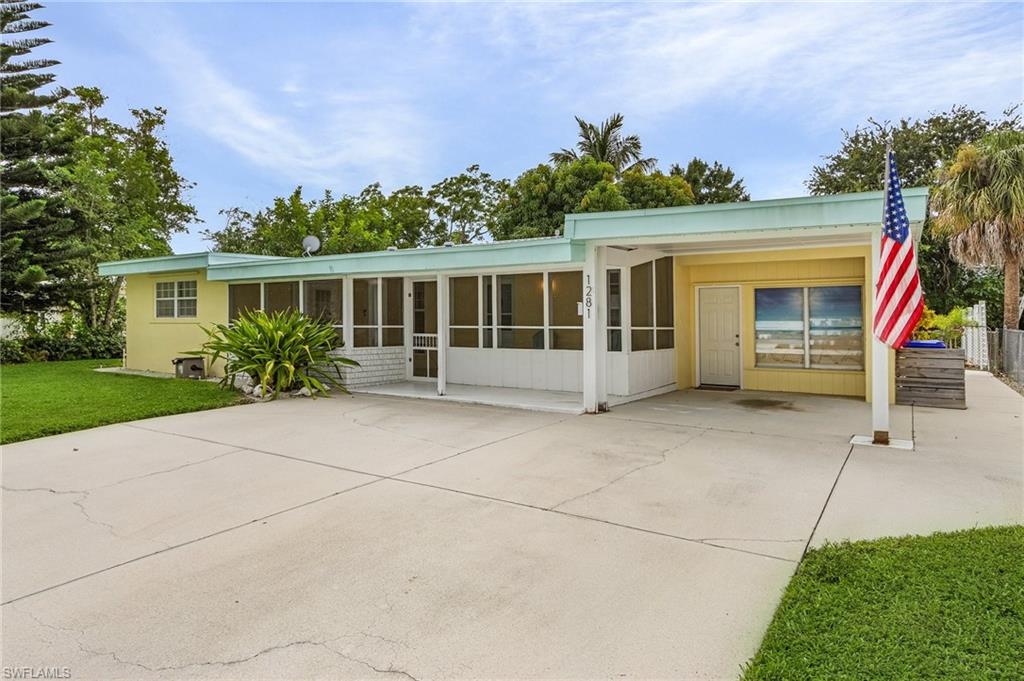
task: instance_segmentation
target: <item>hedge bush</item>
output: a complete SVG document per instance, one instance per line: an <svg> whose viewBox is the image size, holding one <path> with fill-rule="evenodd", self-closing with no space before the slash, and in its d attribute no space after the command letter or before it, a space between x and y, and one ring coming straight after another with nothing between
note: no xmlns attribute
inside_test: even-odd
<svg viewBox="0 0 1024 681"><path fill-rule="evenodd" d="M32 316L17 318L16 325L20 329L0 341L0 362L7 363L115 358L122 356L124 345L123 323L118 320L112 328L97 329L87 326L78 314L69 312L55 319Z"/></svg>

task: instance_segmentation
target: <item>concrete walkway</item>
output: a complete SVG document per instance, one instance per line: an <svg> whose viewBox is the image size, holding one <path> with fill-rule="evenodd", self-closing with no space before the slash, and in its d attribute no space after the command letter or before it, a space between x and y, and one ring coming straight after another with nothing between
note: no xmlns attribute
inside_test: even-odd
<svg viewBox="0 0 1024 681"><path fill-rule="evenodd" d="M869 406L853 400L757 393L674 393L622 406L602 416L575 416L374 396L265 403L123 424L7 446L3 463L3 666L69 668L74 679L148 678L734 678L754 650L807 543L1022 521L1022 398L988 375L971 373L966 411L896 408L894 436L908 437L914 427L919 448L911 453L849 446L848 439L869 423Z"/></svg>

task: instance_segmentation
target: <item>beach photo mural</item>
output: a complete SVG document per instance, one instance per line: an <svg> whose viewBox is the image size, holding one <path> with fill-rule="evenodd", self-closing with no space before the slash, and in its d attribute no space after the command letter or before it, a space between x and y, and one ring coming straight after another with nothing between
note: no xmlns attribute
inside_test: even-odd
<svg viewBox="0 0 1024 681"><path fill-rule="evenodd" d="M862 294L860 286L830 286L826 287L809 287L763 288L755 290L755 330L756 334L755 361L758 367L843 369L863 370L863 331Z"/></svg>

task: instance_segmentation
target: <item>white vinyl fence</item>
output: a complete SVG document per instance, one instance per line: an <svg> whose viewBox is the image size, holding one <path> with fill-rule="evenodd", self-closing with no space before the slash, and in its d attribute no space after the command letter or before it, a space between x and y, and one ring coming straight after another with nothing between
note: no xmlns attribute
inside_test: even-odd
<svg viewBox="0 0 1024 681"><path fill-rule="evenodd" d="M987 319L986 312L986 301L980 301L970 308L967 313L967 318L975 322L978 326L967 327L963 330L962 347L965 353L966 365L983 370L989 370L991 366L989 356L988 332L986 324Z"/></svg>

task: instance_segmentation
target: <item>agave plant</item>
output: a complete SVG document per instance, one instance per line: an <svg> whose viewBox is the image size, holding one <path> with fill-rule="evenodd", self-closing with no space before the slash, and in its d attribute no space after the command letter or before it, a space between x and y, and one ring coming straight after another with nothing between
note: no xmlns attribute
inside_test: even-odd
<svg viewBox="0 0 1024 681"><path fill-rule="evenodd" d="M295 310L280 311L268 315L264 310L246 311L230 325L217 324L210 328L203 327L209 338L196 353L207 358L211 364L223 358L225 362L225 375L220 384L234 387L236 376L245 375L260 386L263 396L272 393L275 399L280 392L306 388L311 395L327 393L329 384L347 393L340 379L339 368L343 366L358 366L357 361L330 353L337 343L337 334L330 324L306 316Z"/></svg>

